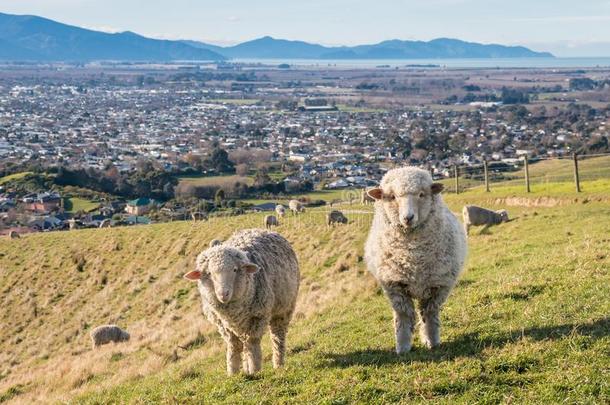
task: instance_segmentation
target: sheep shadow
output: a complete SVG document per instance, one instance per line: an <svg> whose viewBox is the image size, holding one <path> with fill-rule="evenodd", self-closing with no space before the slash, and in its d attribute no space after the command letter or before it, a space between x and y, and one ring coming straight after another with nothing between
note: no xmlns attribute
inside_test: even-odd
<svg viewBox="0 0 610 405"><path fill-rule="evenodd" d="M481 339L477 333L470 333L441 344L438 348L431 350L426 349L420 346L414 346L410 353L398 356L393 350L374 349L360 350L342 354L328 353L323 354L324 361L320 368L347 368L355 366L379 366L396 364L408 362L438 362L450 360L461 357L473 357L479 355L486 347L501 347L517 342L525 337L538 341L549 340L559 340L576 333L582 336L587 336L597 340L610 334L610 317L606 317L593 322L581 324L577 323L542 327L533 327L511 333L505 333Z"/></svg>

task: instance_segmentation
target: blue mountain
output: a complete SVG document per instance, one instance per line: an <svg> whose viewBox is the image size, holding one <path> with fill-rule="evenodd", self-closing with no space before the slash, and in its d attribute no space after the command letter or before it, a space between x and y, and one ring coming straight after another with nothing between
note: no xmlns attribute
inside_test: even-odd
<svg viewBox="0 0 610 405"><path fill-rule="evenodd" d="M35 16L20 16L0 13L0 60L81 61L100 60L147 61L193 60L224 60L223 56L210 50L191 46L180 41L157 40L144 37L131 32L116 33L112 34L85 29L60 23L47 19Z"/></svg>

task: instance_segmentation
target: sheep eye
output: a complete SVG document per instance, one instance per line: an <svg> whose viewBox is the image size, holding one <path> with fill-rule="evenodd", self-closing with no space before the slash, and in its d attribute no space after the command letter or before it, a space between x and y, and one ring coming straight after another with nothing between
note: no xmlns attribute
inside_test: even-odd
<svg viewBox="0 0 610 405"><path fill-rule="evenodd" d="M235 269L234 267L234 269L235 274L238 270L237 266Z"/></svg>
<svg viewBox="0 0 610 405"><path fill-rule="evenodd" d="M425 194L422 192L420 192L419 197L422 198L423 198Z"/></svg>
<svg viewBox="0 0 610 405"><path fill-rule="evenodd" d="M394 194L387 194L386 196L385 194L385 199L390 201L395 199L395 198Z"/></svg>

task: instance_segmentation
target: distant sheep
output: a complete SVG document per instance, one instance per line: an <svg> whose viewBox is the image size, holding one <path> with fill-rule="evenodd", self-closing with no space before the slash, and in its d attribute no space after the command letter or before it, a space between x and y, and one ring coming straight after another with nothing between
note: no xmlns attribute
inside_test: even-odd
<svg viewBox="0 0 610 405"><path fill-rule="evenodd" d="M125 331L116 325L103 325L95 328L91 331L90 336L92 341L92 345L94 349L102 345L107 344L113 342L115 343L128 341L130 337L129 333Z"/></svg>
<svg viewBox="0 0 610 405"><path fill-rule="evenodd" d="M222 241L217 239L212 239L209 243L209 245L210 249L211 247L218 246L222 244Z"/></svg>
<svg viewBox="0 0 610 405"><path fill-rule="evenodd" d="M107 228L111 227L112 221L111 223L111 219L105 219L100 223L99 228Z"/></svg>
<svg viewBox="0 0 610 405"><path fill-rule="evenodd" d="M361 204L366 205L373 204L375 201L368 193L369 188L368 188L361 190Z"/></svg>
<svg viewBox="0 0 610 405"><path fill-rule="evenodd" d="M283 218L285 216L286 210L284 206L280 204L279 204L275 206L275 211L279 218Z"/></svg>
<svg viewBox="0 0 610 405"><path fill-rule="evenodd" d="M443 188L442 184L434 183L428 171L412 167L389 170L382 179L380 187L369 190L369 195L375 199L373 223L365 247L365 257L369 270L381 285L394 311L394 322L397 354L405 353L411 349L416 314L413 299L419 300L420 336L425 346L431 348L440 345L440 310L455 284L462 270L467 251L466 236L458 221L445 204L439 194Z"/></svg>
<svg viewBox="0 0 610 405"><path fill-rule="evenodd" d="M12 239L20 239L20 235L15 231L10 231L8 235L9 238Z"/></svg>
<svg viewBox="0 0 610 405"><path fill-rule="evenodd" d="M326 222L327 226L330 226L336 224L347 224L348 220L341 211L335 210L333 210L326 215Z"/></svg>
<svg viewBox="0 0 610 405"><path fill-rule="evenodd" d="M259 229L237 231L232 237L221 245L207 249L197 257L196 269L184 275L186 279L197 282L202 301L202 309L208 320L217 327L227 346L227 371L229 375L237 373L242 365L242 351L246 357L243 362L244 371L249 375L260 371L262 363L261 340L266 328L270 330L273 353L273 368L281 367L284 363L286 334L296 304L300 275L296 256L289 242L277 233Z"/></svg>
<svg viewBox="0 0 610 405"><path fill-rule="evenodd" d="M463 207L462 213L465 232L468 234L470 226L474 226L485 225L485 227L498 224L509 221L508 212L505 210L492 211L484 208L472 205L467 205Z"/></svg>
<svg viewBox="0 0 610 405"><path fill-rule="evenodd" d="M264 218L264 224L265 228L269 229L273 226L278 226L279 224L279 222L276 216L272 215L266 215Z"/></svg>
<svg viewBox="0 0 610 405"><path fill-rule="evenodd" d="M208 217L206 213L204 212L192 212L191 215L192 220L195 221L204 221L208 219Z"/></svg>
<svg viewBox="0 0 610 405"><path fill-rule="evenodd" d="M299 213L305 212L305 208L303 204L297 200L293 200L295 199L289 201L289 208L295 215Z"/></svg>

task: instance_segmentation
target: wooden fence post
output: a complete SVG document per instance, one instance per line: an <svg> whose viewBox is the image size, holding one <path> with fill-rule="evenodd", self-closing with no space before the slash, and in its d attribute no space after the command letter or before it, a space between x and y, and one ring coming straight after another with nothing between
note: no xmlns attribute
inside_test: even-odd
<svg viewBox="0 0 610 405"><path fill-rule="evenodd" d="M525 176L526 192L529 193L530 193L530 184L529 173L528 158L526 154L524 157L524 164Z"/></svg>
<svg viewBox="0 0 610 405"><path fill-rule="evenodd" d="M573 154L574 174L574 179L576 187L576 190L579 194L581 191L579 177L578 162L578 158L576 153Z"/></svg>
<svg viewBox="0 0 610 405"><path fill-rule="evenodd" d="M455 185L455 190L456 194L459 194L459 170L457 165L454 165L454 169Z"/></svg>
<svg viewBox="0 0 610 405"><path fill-rule="evenodd" d="M489 182L488 167L488 161L485 159L483 163L484 165L484 170L485 186L486 192L490 192Z"/></svg>

